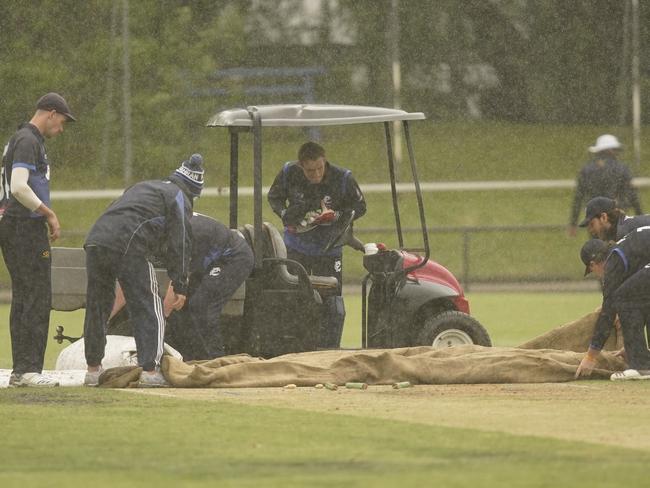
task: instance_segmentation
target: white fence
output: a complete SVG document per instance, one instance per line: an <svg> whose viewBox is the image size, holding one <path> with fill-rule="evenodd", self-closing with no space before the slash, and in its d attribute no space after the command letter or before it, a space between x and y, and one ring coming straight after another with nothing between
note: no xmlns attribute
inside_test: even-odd
<svg viewBox="0 0 650 488"><path fill-rule="evenodd" d="M504 181L478 181L456 182L424 182L420 184L422 192L471 191L494 190L560 189L567 188L574 188L575 180L506 180ZM53 191L51 195L53 200L102 199L113 199L119 197L124 191L119 189L101 190ZM385 193L390 192L390 184L360 184L363 193ZM229 196L229 187L210 187L203 190L202 196ZM407 192L414 192L414 185L410 183L397 183L397 188L400 193ZM650 178L633 178L633 184L637 187L650 187ZM249 196L253 194L253 187L239 187L239 196ZM264 195L268 192L269 187L263 187Z"/></svg>

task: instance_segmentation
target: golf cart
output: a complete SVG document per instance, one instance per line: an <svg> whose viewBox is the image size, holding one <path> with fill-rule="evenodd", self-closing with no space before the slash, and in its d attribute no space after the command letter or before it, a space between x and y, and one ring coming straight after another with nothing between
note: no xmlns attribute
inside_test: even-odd
<svg viewBox="0 0 650 488"><path fill-rule="evenodd" d="M310 276L298 262L287 259L287 251L280 231L272 224L263 220L262 155L262 134L265 127L314 127L372 123L384 126L392 200L398 244L398 249L381 249L363 255L363 264L367 272L362 281L362 348L389 348L424 345L442 347L466 344L491 345L490 337L481 324L469 315L469 304L458 281L446 268L431 260L423 201L409 129L409 121L425 119L424 114L386 108L337 105L268 105L221 111L210 118L206 126L226 128L230 136L229 228L239 230L252 247L255 261L253 272L223 310L221 319L227 354L243 352L265 357L317 349L319 324L323 299L337 290L337 283L334 277ZM391 126L396 120L402 124L417 202L423 247L419 249L405 249L398 199ZM82 258L84 250L55 248L52 256L53 308L61 310L80 308L85 298L85 272ZM240 135L252 135L253 153L253 223L241 225L238 219L238 207L240 168L239 153ZM336 234L327 246L349 245L361 252L365 247L353 234L353 214L340 220ZM114 317L108 325L108 333L126 333L124 318ZM160 290L165 290L168 279L163 270L159 270ZM66 339L60 330L56 340Z"/></svg>

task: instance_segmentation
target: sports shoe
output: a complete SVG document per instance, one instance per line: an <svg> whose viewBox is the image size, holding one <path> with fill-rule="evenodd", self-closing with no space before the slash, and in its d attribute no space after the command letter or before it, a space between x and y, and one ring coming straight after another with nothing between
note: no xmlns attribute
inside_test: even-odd
<svg viewBox="0 0 650 488"><path fill-rule="evenodd" d="M640 380L650 380L650 370L642 370L628 369L623 371L613 373L610 377L610 380L615 381Z"/></svg>
<svg viewBox="0 0 650 488"><path fill-rule="evenodd" d="M143 371L140 376L137 386L141 388L156 388L169 387L171 386L167 381L163 375L159 370L155 370L150 372Z"/></svg>
<svg viewBox="0 0 650 488"><path fill-rule="evenodd" d="M87 370L84 379L84 386L88 386L93 387L98 386L99 382L99 377L105 370L101 367L96 371L92 372Z"/></svg>
<svg viewBox="0 0 650 488"><path fill-rule="evenodd" d="M59 386L59 382L56 380L40 373L32 372L19 374L12 373L10 377L9 387L55 387Z"/></svg>

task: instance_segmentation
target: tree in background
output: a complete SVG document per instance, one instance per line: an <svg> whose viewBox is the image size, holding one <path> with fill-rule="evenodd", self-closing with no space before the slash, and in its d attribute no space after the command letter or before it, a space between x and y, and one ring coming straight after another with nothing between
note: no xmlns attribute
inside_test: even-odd
<svg viewBox="0 0 650 488"><path fill-rule="evenodd" d="M390 0L193 0L142 0L128 2L131 106L133 119L134 179L159 175L161 163L178 160L204 140L203 124L211 114L226 106L290 101L282 97L250 98L243 96L242 84L232 80L227 87L232 95L215 97L210 91L226 83L213 77L216 69L238 67L290 67L323 66L328 74L316 80L317 99L322 102L392 105L392 89L387 28ZM403 76L402 107L424 111L435 120L445 121L473 117L522 122L610 124L620 121L621 96L628 81L622 49L625 2L618 0L399 0L400 52ZM54 2L25 2L6 0L0 20L0 82L3 89L2 133L7 140L18 122L31 115L33 101L44 92L55 90L65 95L80 118L75 137L52 141L58 160L71 164L56 171L86 172L102 185L122 183L123 148L122 133L122 23L124 2L61 0ZM641 1L641 45L648 45L650 9ZM650 60L642 49L642 74ZM107 165L103 172L95 170L104 159ZM643 96L645 111L650 105Z"/></svg>

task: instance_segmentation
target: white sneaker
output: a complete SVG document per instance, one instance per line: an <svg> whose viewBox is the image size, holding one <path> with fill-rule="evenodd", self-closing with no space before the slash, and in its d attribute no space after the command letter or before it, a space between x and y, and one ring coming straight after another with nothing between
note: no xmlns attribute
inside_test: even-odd
<svg viewBox="0 0 650 488"><path fill-rule="evenodd" d="M158 388L169 387L171 386L167 381L163 375L158 369L154 371L150 372L143 371L140 376L137 386L141 388Z"/></svg>
<svg viewBox="0 0 650 488"><path fill-rule="evenodd" d="M650 370L643 370L627 369L627 370L616 372L610 376L610 380L615 381L640 380L650 380Z"/></svg>
<svg viewBox="0 0 650 488"><path fill-rule="evenodd" d="M84 386L96 387L99 383L99 379L100 375L105 371L101 366L96 372L86 371L84 379Z"/></svg>
<svg viewBox="0 0 650 488"><path fill-rule="evenodd" d="M9 387L55 387L59 386L59 382L56 380L40 373L30 372L29 373L17 374L12 374L9 383Z"/></svg>

